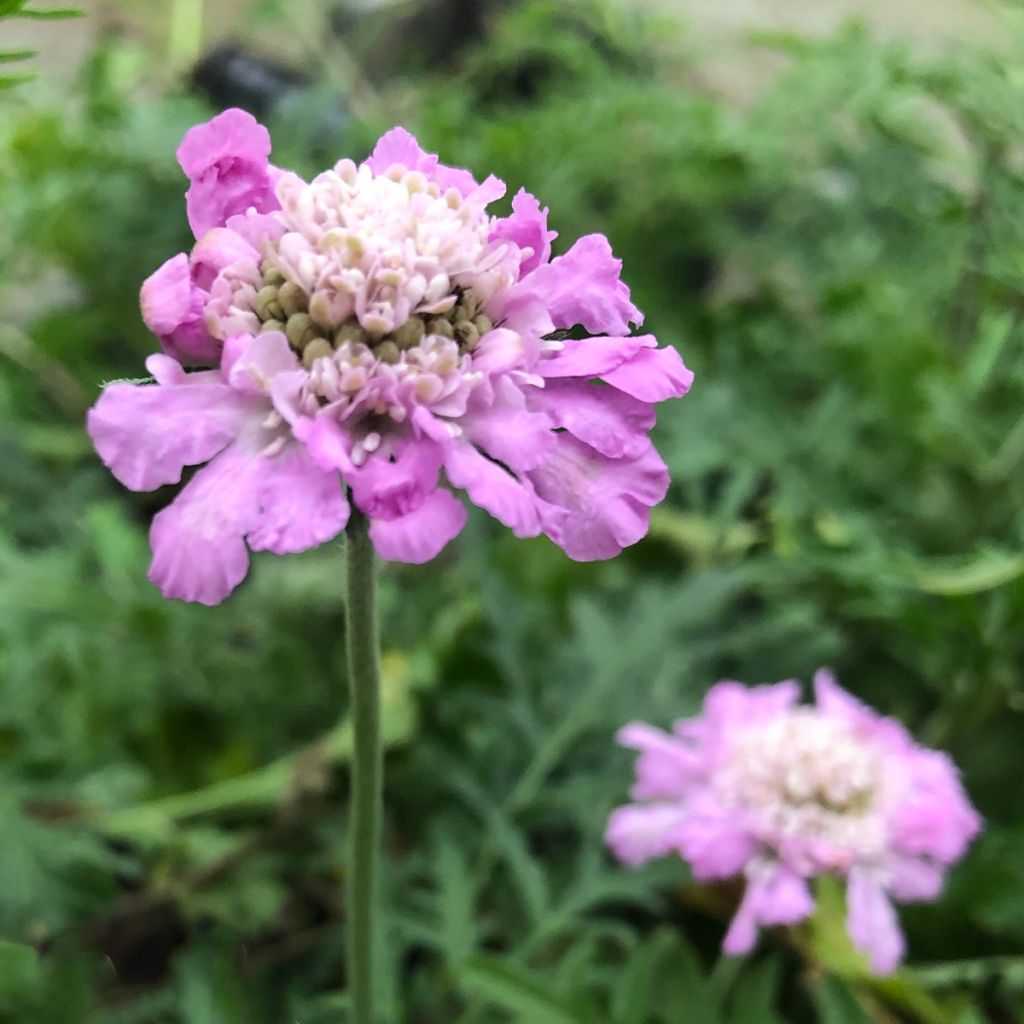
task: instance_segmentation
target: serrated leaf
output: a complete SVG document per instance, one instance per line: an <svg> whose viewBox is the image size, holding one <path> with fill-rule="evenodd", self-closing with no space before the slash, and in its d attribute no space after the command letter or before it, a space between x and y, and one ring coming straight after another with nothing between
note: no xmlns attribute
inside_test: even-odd
<svg viewBox="0 0 1024 1024"><path fill-rule="evenodd" d="M536 977L523 968L508 965L492 958L476 957L467 962L457 970L457 977L461 986L490 1004L515 1014L515 1020L524 1024L589 1024L575 1014L562 998Z"/></svg>
<svg viewBox="0 0 1024 1024"><path fill-rule="evenodd" d="M916 585L926 593L948 597L972 595L997 588L1015 580L1024 574L1024 555L1010 552L982 551L956 563L921 565L916 572Z"/></svg>
<svg viewBox="0 0 1024 1024"><path fill-rule="evenodd" d="M16 13L17 17L30 19L45 20L54 20L84 17L85 12L79 8L69 7L62 8L47 8L43 9L23 8Z"/></svg>
<svg viewBox="0 0 1024 1024"><path fill-rule="evenodd" d="M779 978L779 964L777 958L769 958L756 963L744 971L731 993L728 1020L730 1024L785 1024L774 1008Z"/></svg>
<svg viewBox="0 0 1024 1024"><path fill-rule="evenodd" d="M870 1020L847 985L833 975L824 974L811 988L811 995L819 1016L820 1024L871 1024Z"/></svg>
<svg viewBox="0 0 1024 1024"><path fill-rule="evenodd" d="M0 942L0 1006L9 1005L11 1000L21 997L37 989L41 982L41 971L38 953L33 947L10 942Z"/></svg>

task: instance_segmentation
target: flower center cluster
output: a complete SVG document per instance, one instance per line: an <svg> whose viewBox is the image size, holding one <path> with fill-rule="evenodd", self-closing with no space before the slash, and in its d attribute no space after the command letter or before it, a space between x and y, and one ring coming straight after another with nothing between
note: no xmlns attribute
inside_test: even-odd
<svg viewBox="0 0 1024 1024"><path fill-rule="evenodd" d="M881 844L883 784L879 759L871 747L854 735L846 723L822 715L814 708L795 708L763 725L748 727L735 738L729 766L718 781L727 802L750 813L761 840L774 847L794 841L809 843L809 853L815 860L829 862L826 866L840 866L854 851L867 852Z"/></svg>
<svg viewBox="0 0 1024 1024"><path fill-rule="evenodd" d="M315 378L324 384L323 400L336 401L340 392L350 394L368 381L375 367L396 367L405 378L457 369L494 325L484 310L495 293L516 280L519 256L511 245L491 243L485 196L465 196L454 187L444 191L422 173L395 164L380 176L345 159L309 183L285 173L276 184L281 210L272 216L281 230L276 240L265 240L262 263L237 265L224 275L208 311L211 333L282 331L311 374L324 359L336 364L333 370L320 366ZM433 384L419 385L420 398L439 392Z"/></svg>

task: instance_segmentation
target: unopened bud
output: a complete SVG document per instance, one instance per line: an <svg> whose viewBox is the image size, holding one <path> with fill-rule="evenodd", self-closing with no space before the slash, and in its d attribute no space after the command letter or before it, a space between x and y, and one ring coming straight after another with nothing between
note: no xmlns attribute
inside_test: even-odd
<svg viewBox="0 0 1024 1024"><path fill-rule="evenodd" d="M476 326L471 322L465 322L456 324L454 329L455 337L459 344L460 348L472 351L479 342L480 336Z"/></svg>
<svg viewBox="0 0 1024 1024"><path fill-rule="evenodd" d="M252 307L254 311L261 320L278 319L285 319L279 299L279 289L272 285L266 285L258 291L252 302Z"/></svg>
<svg viewBox="0 0 1024 1024"><path fill-rule="evenodd" d="M305 346L302 353L302 362L307 370L312 369L313 364L317 359L329 357L333 354L333 349L330 343L325 339L321 337L316 337Z"/></svg>
<svg viewBox="0 0 1024 1024"><path fill-rule="evenodd" d="M427 326L427 333L435 335L440 335L450 339L455 337L455 332L452 324L446 319L437 318L430 321Z"/></svg>
<svg viewBox="0 0 1024 1024"><path fill-rule="evenodd" d="M346 343L359 344L367 344L369 337L367 333L357 321L353 319L348 321L337 330L334 335L334 341L336 348Z"/></svg>
<svg viewBox="0 0 1024 1024"><path fill-rule="evenodd" d="M394 333L392 339L399 349L407 350L419 345L425 334L425 328L423 320L418 317L412 317L399 327Z"/></svg>
<svg viewBox="0 0 1024 1024"><path fill-rule="evenodd" d="M479 314L474 318L472 322L481 337L490 332L493 328L493 322L489 317L483 314Z"/></svg>
<svg viewBox="0 0 1024 1024"><path fill-rule="evenodd" d="M261 326L260 333L277 332L285 332L286 326L281 320L272 319L264 322Z"/></svg>
<svg viewBox="0 0 1024 1024"><path fill-rule="evenodd" d="M393 341L388 340L383 342L374 349L375 356L383 362L390 364L397 364L401 357L401 352L397 344Z"/></svg>
<svg viewBox="0 0 1024 1024"><path fill-rule="evenodd" d="M278 293L278 300L285 315L290 317L298 313L307 311L307 299L305 293L296 283L288 281L281 286Z"/></svg>
<svg viewBox="0 0 1024 1024"><path fill-rule="evenodd" d="M268 260L264 260L261 265L260 269L264 282L268 285L279 286L285 283L285 279L284 275L279 268Z"/></svg>
<svg viewBox="0 0 1024 1024"><path fill-rule="evenodd" d="M320 336L311 317L305 313L298 313L288 318L286 326L286 333L289 341L293 347L301 351L315 338Z"/></svg>

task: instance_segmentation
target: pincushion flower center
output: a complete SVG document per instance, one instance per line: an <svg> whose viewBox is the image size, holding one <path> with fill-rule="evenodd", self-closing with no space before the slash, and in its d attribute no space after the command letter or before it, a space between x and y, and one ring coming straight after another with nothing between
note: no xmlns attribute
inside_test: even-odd
<svg viewBox="0 0 1024 1024"><path fill-rule="evenodd" d="M734 737L733 755L719 784L729 802L752 813L764 838L770 841L806 840L823 844L818 856L829 856L856 848L872 848L882 841L884 782L877 752L855 735L847 723L823 716L813 708L795 708L768 723L747 728Z"/></svg>
<svg viewBox="0 0 1024 1024"><path fill-rule="evenodd" d="M309 371L320 360L333 360L351 385L358 380L365 383L377 366L401 367L404 376L417 377L422 372L452 372L494 326L484 309L497 290L514 282L518 265L511 246L489 242L490 224L484 201L464 196L454 187L443 191L421 173L395 164L380 176L346 159L308 184L293 175L283 174L276 187L282 210L274 216L285 230L275 241L265 240L260 266L234 269L229 275L230 309L214 307L223 333L225 323L253 332L282 331ZM337 399L336 374L323 373L327 401ZM428 394L433 386L419 385Z"/></svg>

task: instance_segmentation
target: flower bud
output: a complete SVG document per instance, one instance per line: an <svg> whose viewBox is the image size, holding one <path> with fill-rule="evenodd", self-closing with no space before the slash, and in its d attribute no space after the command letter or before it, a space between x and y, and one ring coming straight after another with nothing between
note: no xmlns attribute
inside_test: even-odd
<svg viewBox="0 0 1024 1024"><path fill-rule="evenodd" d="M307 299L305 293L296 283L288 281L281 286L278 293L278 300L285 315L290 317L298 313L307 311Z"/></svg>
<svg viewBox="0 0 1024 1024"><path fill-rule="evenodd" d="M437 318L431 320L427 325L426 332L430 334L442 336L451 339L455 337L455 331L451 323L446 319Z"/></svg>
<svg viewBox="0 0 1024 1024"><path fill-rule="evenodd" d="M319 337L318 331L311 317L305 313L298 313L288 318L286 326L286 333L289 341L294 348L302 350L315 338Z"/></svg>
<svg viewBox="0 0 1024 1024"><path fill-rule="evenodd" d="M409 349L419 345L425 334L425 326L423 320L418 317L412 317L403 324L394 332L393 341L399 349Z"/></svg>
<svg viewBox="0 0 1024 1024"><path fill-rule="evenodd" d="M307 370L312 368L314 362L319 359L329 357L333 354L333 349L330 343L325 339L321 337L316 337L305 346L302 353L302 362Z"/></svg>

